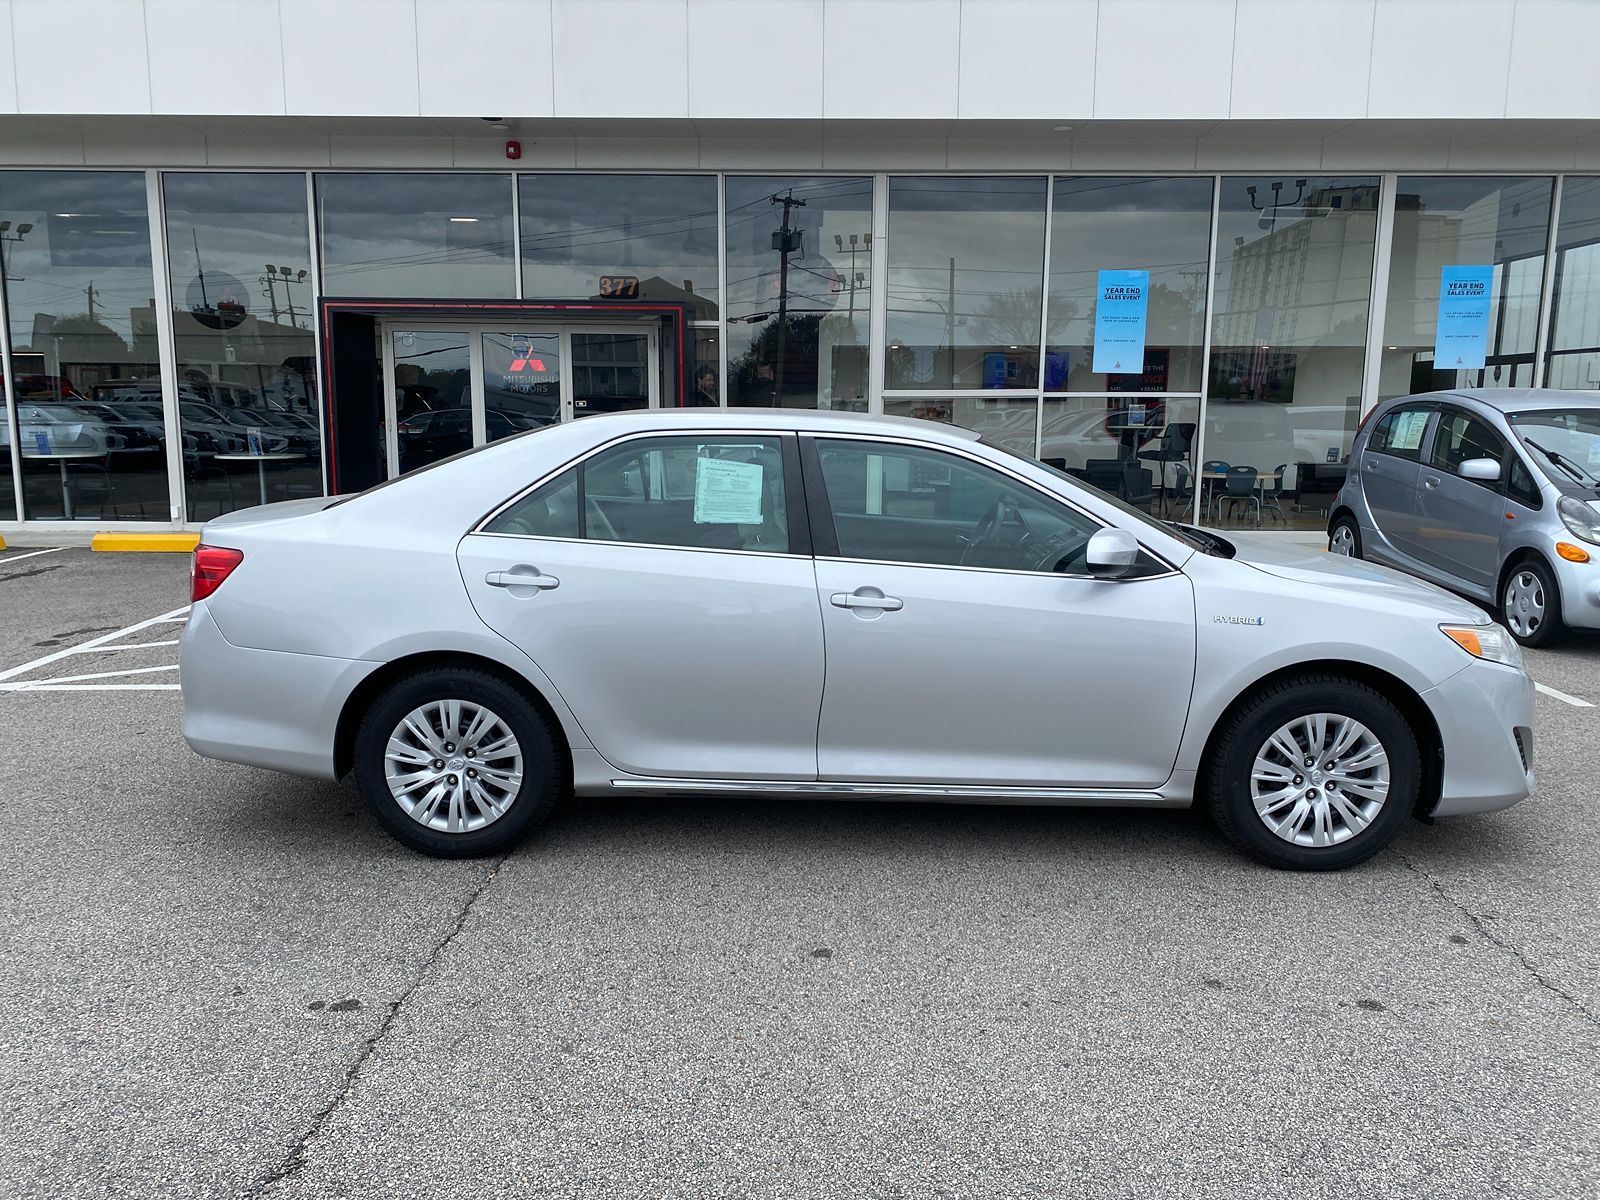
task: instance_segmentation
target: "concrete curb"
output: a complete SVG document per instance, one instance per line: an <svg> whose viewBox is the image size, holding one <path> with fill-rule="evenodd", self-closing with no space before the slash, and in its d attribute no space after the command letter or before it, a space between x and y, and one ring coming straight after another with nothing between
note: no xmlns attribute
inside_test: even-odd
<svg viewBox="0 0 1600 1200"><path fill-rule="evenodd" d="M91 550L98 552L151 552L184 553L192 552L199 542L199 533L97 533L92 537Z"/></svg>

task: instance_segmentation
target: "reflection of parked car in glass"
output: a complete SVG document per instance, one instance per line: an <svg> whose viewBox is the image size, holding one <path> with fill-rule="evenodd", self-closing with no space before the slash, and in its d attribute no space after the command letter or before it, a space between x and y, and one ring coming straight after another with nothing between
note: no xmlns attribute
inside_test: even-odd
<svg viewBox="0 0 1600 1200"><path fill-rule="evenodd" d="M122 436L112 431L101 418L76 406L56 403L22 403L17 406L17 422L20 432L23 457L47 456L53 449L67 449L105 454L109 451L122 449L127 443ZM0 447L10 447L9 422L0 421Z"/></svg>
<svg viewBox="0 0 1600 1200"><path fill-rule="evenodd" d="M1378 405L1356 435L1349 478L1333 503L1329 527L1330 550L1395 566L1491 605L1516 639L1529 646L1547 645L1569 626L1600 630L1600 395L1535 389L1476 389L1397 398Z"/></svg>
<svg viewBox="0 0 1600 1200"><path fill-rule="evenodd" d="M414 412L397 425L400 471L406 472L439 459L472 448L471 408L455 407L439 410ZM500 411L491 409L485 412L487 440L494 441L541 426L538 421L514 422Z"/></svg>

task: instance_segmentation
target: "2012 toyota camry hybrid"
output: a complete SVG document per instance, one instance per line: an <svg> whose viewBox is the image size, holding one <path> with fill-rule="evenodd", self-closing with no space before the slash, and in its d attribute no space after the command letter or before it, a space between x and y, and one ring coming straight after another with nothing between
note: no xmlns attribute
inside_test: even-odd
<svg viewBox="0 0 1600 1200"><path fill-rule="evenodd" d="M349 498L287 502L228 515L208 525L195 555L193 600L181 654L185 738L201 755L310 776L354 778L378 819L405 844L438 856L496 852L524 836L563 795L742 794L1174 807L1204 803L1229 839L1272 865L1317 869L1349 866L1380 850L1409 819L1504 809L1532 788L1533 690L1514 641L1466 601L1385 568L1308 549L1160 523L1069 477L957 428L912 420L797 411L700 409L599 416L505 439Z"/></svg>

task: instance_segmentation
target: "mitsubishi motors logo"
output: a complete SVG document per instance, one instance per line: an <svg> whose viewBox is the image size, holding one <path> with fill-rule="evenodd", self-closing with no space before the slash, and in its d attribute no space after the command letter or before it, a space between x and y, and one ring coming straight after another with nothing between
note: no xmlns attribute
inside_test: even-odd
<svg viewBox="0 0 1600 1200"><path fill-rule="evenodd" d="M544 372L548 369L541 358L534 356L530 350L522 349L517 352L520 356L513 358L509 368L510 372L517 373L525 371Z"/></svg>

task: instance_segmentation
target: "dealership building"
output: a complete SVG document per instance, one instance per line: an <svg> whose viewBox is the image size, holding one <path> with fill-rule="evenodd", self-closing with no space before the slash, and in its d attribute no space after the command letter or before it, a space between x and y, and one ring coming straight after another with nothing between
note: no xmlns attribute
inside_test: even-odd
<svg viewBox="0 0 1600 1200"><path fill-rule="evenodd" d="M1600 3L1572 0L332 0L0 0L0 349L6 413L0 440L0 535L50 540L98 530L182 530L262 501L358 491L457 451L543 425L621 409L724 404L880 412L953 422L1045 459L1150 510L1266 529L1321 529L1362 415L1383 398L1450 387L1600 386Z"/></svg>

